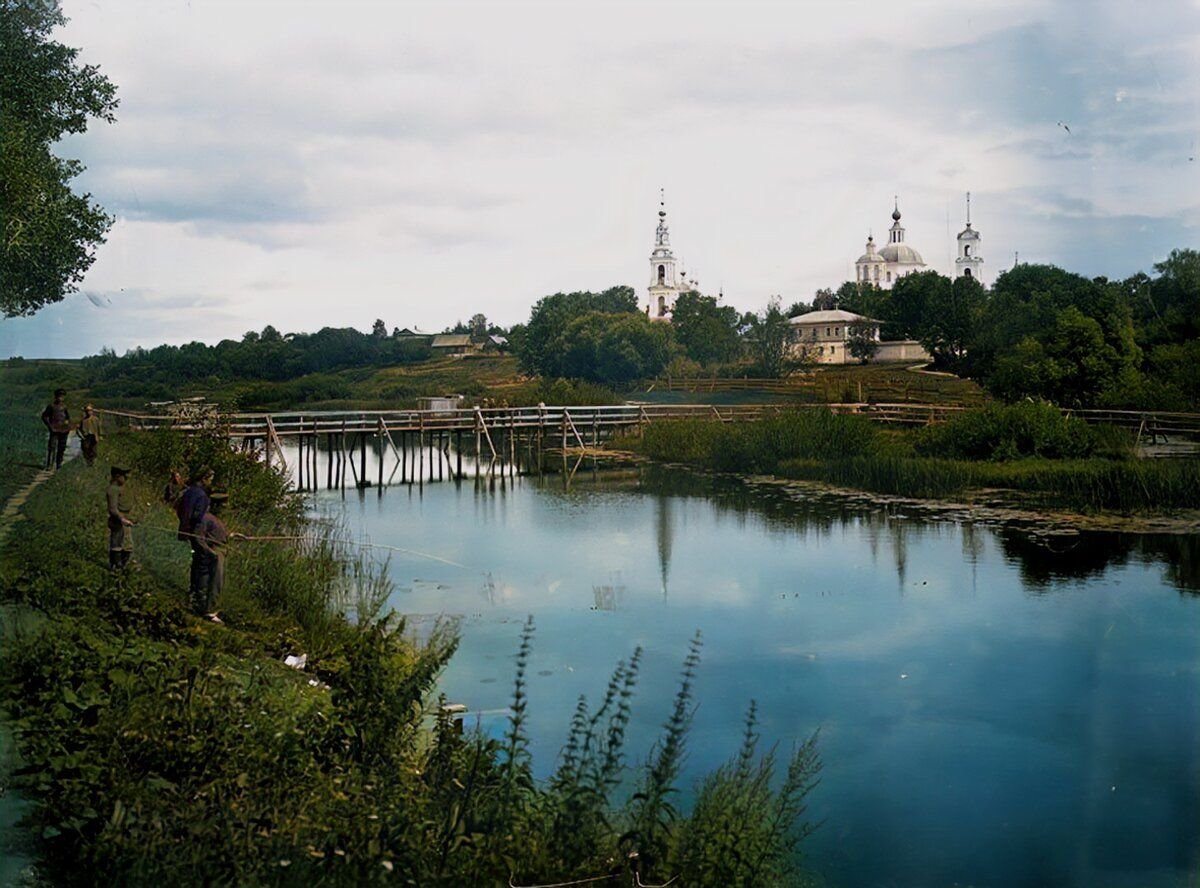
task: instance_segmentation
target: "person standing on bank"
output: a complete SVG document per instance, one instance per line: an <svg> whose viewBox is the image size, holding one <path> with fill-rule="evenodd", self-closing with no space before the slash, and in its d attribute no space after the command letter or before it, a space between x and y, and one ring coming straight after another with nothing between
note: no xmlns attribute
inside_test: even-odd
<svg viewBox="0 0 1200 888"><path fill-rule="evenodd" d="M55 390L52 402L46 406L41 415L41 420L48 430L47 454L45 468L50 469L52 464L57 468L61 468L71 427L70 415L65 402L66 391L62 388Z"/></svg>
<svg viewBox="0 0 1200 888"><path fill-rule="evenodd" d="M177 539L191 543L192 553L189 581L189 601L196 602L202 599L206 578L207 556L197 544L197 532L200 524L210 507L210 498L209 493L214 477L214 471L206 466L196 471L189 479L189 485L180 496L176 504L176 509L179 520Z"/></svg>
<svg viewBox="0 0 1200 888"><path fill-rule="evenodd" d="M93 406L89 404L84 407L84 414L77 430L81 443L81 450L87 465L93 466L97 455L101 429L99 416L95 412Z"/></svg>
<svg viewBox="0 0 1200 888"><path fill-rule="evenodd" d="M225 569L225 547L229 538L228 530L218 516L229 498L227 493L213 492L210 497L209 511L201 519L195 533L194 543L202 556L199 596L191 598L191 606L194 614L219 624L223 623L217 611L217 603L223 590Z"/></svg>
<svg viewBox="0 0 1200 888"><path fill-rule="evenodd" d="M109 566L111 570L120 570L126 567L132 555L133 546L132 533L133 522L129 517L132 507L131 499L125 490L125 485L129 473L127 469L115 466L110 470L110 484L106 493L108 516L109 542Z"/></svg>
<svg viewBox="0 0 1200 888"><path fill-rule="evenodd" d="M181 472L173 469L170 474L169 479L163 490L162 497L163 503L173 508L177 506L179 499L184 491L185 487Z"/></svg>

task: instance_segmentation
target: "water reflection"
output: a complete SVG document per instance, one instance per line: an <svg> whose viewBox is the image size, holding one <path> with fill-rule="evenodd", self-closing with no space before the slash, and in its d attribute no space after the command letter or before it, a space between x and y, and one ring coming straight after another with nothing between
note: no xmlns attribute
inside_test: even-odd
<svg viewBox="0 0 1200 888"><path fill-rule="evenodd" d="M429 484L414 493L392 488L380 499L329 494L318 502L343 511L352 533L439 559L394 556L395 606L406 612L461 616L464 641L441 681L443 691L481 716L485 730L502 731L519 625L532 612L539 627L530 668L528 715L536 769L548 774L559 754L577 698L601 693L614 664L640 644L646 653L629 733L631 755L647 753L672 702L679 663L696 628L707 640L696 687L698 701L683 789L737 750L742 715L750 697L759 700L764 743L786 745L820 727L825 770L811 813L828 821L809 846L815 863L834 885L1176 885L1196 869L1200 815L1200 599L1196 595L1197 539L1103 534L1038 539L1022 530L924 518L912 507L650 468L609 475L581 471L565 490L559 477L521 478L494 485Z"/></svg>
<svg viewBox="0 0 1200 888"><path fill-rule="evenodd" d="M1065 581L1093 578L1112 568L1135 562L1163 567L1165 580L1182 593L1200 594L1200 534L1137 534L1090 531L1067 534L1034 533L1027 528L983 525L967 521L939 521L936 516L910 516L911 505L871 501L869 497L808 490L799 491L779 485L748 483L734 478L674 470L659 466L646 466L630 486L655 496L658 542L665 594L671 551L671 500L678 498L697 498L713 505L718 512L736 515L742 522L754 516L771 529L827 537L849 524L863 528L873 562L878 559L881 541L887 541L901 592L907 586L908 546L912 538L952 531L960 535L965 562L976 565L989 538L996 539L1005 557L1018 566L1027 590L1037 594L1055 591Z"/></svg>

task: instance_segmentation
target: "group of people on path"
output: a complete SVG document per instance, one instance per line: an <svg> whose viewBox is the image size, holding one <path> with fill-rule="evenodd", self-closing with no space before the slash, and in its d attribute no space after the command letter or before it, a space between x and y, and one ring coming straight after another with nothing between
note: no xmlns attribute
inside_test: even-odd
<svg viewBox="0 0 1200 888"><path fill-rule="evenodd" d="M189 542L192 553L189 576L189 604L193 613L218 624L223 623L215 607L224 587L225 565L225 547L232 536L218 515L228 500L228 494L212 490L215 474L212 469L205 467L193 474L185 486L180 472L174 470L162 493L162 501L174 510L178 519L177 540ZM109 540L109 568L122 571L129 565L133 550L131 510L132 502L125 489L130 472L126 467L113 466L110 471L110 482L107 493Z"/></svg>
<svg viewBox="0 0 1200 888"><path fill-rule="evenodd" d="M53 399L45 408L40 417L48 432L48 438L45 468L61 468L70 434L74 430L80 439L81 451L87 465L93 466L97 456L101 432L100 419L91 404L85 405L83 418L73 427L66 401L66 391L60 388L54 392Z"/></svg>
<svg viewBox="0 0 1200 888"><path fill-rule="evenodd" d="M185 485L181 471L174 470L162 493L162 501L175 510L178 520L177 538L190 544L192 553L189 577L189 604L193 613L218 624L223 622L215 608L224 586L225 548L231 536L219 515L228 499L228 494L212 491L215 474L211 468L203 467L193 474ZM101 433L100 420L91 404L87 405L79 425L72 426L64 389L56 389L52 400L42 412L41 419L49 434L45 467L61 468L70 432L74 430L80 438L82 454L89 467L96 461ZM124 467L112 466L106 496L109 543L109 568L117 572L130 566L133 552L132 498L125 488L131 471Z"/></svg>

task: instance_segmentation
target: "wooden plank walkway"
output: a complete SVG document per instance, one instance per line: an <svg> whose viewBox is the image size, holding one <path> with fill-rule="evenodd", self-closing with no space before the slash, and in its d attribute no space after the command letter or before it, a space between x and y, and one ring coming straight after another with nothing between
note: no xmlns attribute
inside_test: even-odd
<svg viewBox="0 0 1200 888"><path fill-rule="evenodd" d="M970 407L906 403L870 403L723 405L628 403L614 406L548 406L436 410L297 411L223 414L212 411L175 415L98 411L122 426L143 431L169 427L188 432L224 435L246 450L261 455L267 464L288 470L288 460L295 460L294 475L299 489L385 487L399 478L401 483L464 479L470 472L477 478L495 479L542 471L545 456L594 453L601 444L620 434L638 434L647 424L691 419L746 423L786 411L817 409L862 416L885 425L916 427L942 422ZM1200 440L1200 415L1143 411L1083 410L1063 412L1091 422L1121 426L1137 432L1138 445ZM368 477L368 452L372 457L375 478Z"/></svg>
<svg viewBox="0 0 1200 888"><path fill-rule="evenodd" d="M477 408L450 410L289 411L268 413L237 413L179 417L165 415L104 410L98 411L129 427L144 430L170 426L187 432L219 426L230 438L270 439L276 444L287 438L336 433L383 435L390 433L486 432L493 428L522 430L563 431L583 443L584 434L591 430L636 427L650 422L686 419L715 419L725 422L752 421L780 412L810 409L828 409L836 413L861 415L881 423L916 426L942 421L970 407L902 402L898 403L824 403L747 405L657 404L630 403L613 406L545 406L510 408ZM1131 429L1148 438L1200 437L1200 414L1160 411L1088 409L1062 411L1092 424L1115 425Z"/></svg>

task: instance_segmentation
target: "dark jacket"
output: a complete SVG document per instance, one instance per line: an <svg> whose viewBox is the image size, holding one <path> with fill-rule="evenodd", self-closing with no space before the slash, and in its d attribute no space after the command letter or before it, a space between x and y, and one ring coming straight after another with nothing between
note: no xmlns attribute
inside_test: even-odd
<svg viewBox="0 0 1200 888"><path fill-rule="evenodd" d="M192 541L201 521L208 512L210 501L208 493L198 484L193 484L186 488L176 504L176 509L179 520L178 531L178 539L182 541Z"/></svg>

